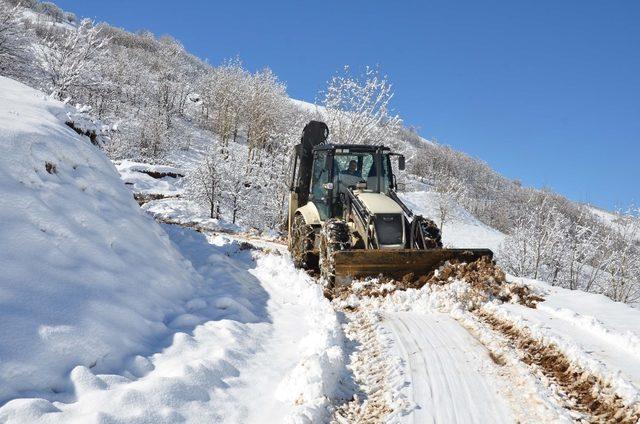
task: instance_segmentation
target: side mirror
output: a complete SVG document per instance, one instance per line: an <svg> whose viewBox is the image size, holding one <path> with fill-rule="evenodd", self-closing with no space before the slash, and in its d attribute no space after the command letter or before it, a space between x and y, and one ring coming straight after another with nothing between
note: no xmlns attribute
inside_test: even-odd
<svg viewBox="0 0 640 424"><path fill-rule="evenodd" d="M401 155L398 158L398 167L401 171L405 170L406 165L405 162L405 157Z"/></svg>

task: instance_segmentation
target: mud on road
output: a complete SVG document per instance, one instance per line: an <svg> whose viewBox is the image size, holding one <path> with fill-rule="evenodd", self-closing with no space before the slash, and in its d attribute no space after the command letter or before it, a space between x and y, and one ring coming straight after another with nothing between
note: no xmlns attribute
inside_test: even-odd
<svg viewBox="0 0 640 424"><path fill-rule="evenodd" d="M512 347L518 351L523 362L544 374L549 380L555 384L566 400L563 406L568 409L576 411L587 416L586 422L611 422L629 424L635 424L640 422L640 408L626 405L607 382L572 363L566 355L554 344L547 344L540 340L536 339L525 329L519 328L507 321L496 317L485 311L480 311L475 314L481 321L487 324L495 331L505 336L512 343Z"/></svg>

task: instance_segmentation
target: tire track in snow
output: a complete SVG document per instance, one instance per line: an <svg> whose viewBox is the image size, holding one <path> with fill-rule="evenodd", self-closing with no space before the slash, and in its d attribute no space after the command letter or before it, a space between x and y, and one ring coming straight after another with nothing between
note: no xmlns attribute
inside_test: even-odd
<svg viewBox="0 0 640 424"><path fill-rule="evenodd" d="M481 371L493 362L485 349L451 317L445 314L419 314L402 312L385 315L383 323L392 333L397 342L398 350L406 364L406 380L408 384L403 389L408 398L414 402L416 408L400 418L401 423L460 423L513 422L514 419L506 402L492 387L489 376Z"/></svg>

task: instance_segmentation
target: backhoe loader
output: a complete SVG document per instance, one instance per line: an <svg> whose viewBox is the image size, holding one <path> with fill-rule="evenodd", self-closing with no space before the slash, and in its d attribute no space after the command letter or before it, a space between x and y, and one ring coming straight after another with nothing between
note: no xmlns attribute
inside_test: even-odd
<svg viewBox="0 0 640 424"><path fill-rule="evenodd" d="M492 258L493 254L490 249L443 249L440 231L432 220L413 213L396 194L397 184L392 167L392 158L397 159L398 170L405 170L405 158L384 146L327 143L329 130L325 122L311 121L305 126L300 143L294 147L293 166L289 197L288 230L288 243L295 265L300 268L319 271L328 284L348 284L354 279L383 275L390 278L401 278L407 274L426 275L448 260L470 262L485 256Z"/></svg>

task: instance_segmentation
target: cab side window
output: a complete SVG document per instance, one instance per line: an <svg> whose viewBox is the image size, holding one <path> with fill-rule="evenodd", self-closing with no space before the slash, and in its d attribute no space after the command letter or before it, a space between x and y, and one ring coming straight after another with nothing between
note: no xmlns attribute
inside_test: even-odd
<svg viewBox="0 0 640 424"><path fill-rule="evenodd" d="M329 183L329 170L326 168L327 152L317 152L314 158L312 174L312 181L310 193L310 198L317 207L321 217L321 219L326 219L328 214L328 201L327 197L328 193L323 184Z"/></svg>

